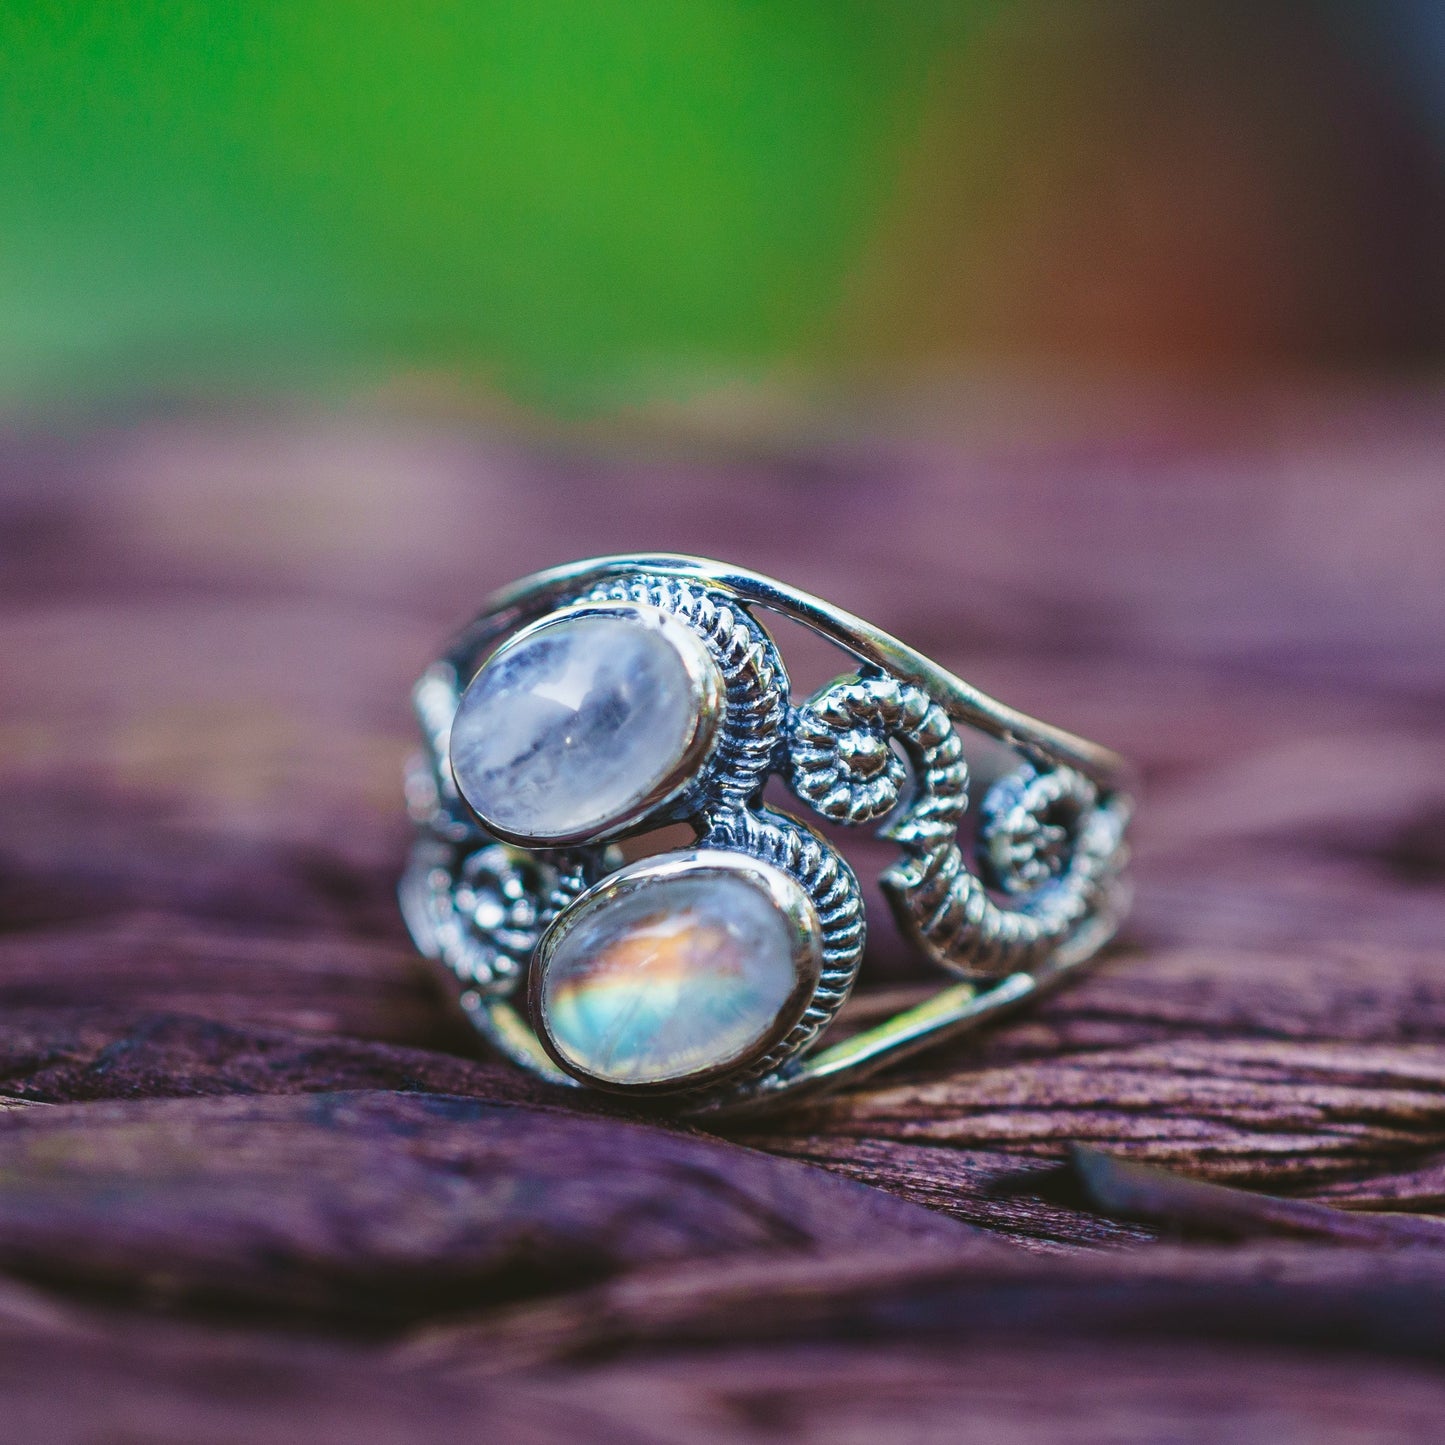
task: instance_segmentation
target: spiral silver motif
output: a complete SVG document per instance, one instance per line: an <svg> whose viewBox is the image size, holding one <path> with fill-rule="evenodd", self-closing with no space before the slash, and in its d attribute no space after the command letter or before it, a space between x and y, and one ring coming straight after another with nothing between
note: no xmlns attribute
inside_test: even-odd
<svg viewBox="0 0 1445 1445"><path fill-rule="evenodd" d="M417 941L429 940L422 950L437 958L464 984L503 997L514 991L545 928L574 898L621 861L614 850L570 850L544 859L512 845L492 841L471 849L443 838L421 838L414 848L401 887L402 909Z"/></svg>
<svg viewBox="0 0 1445 1445"><path fill-rule="evenodd" d="M981 821L977 854L986 881L994 888L1011 895L1028 893L1060 877L1067 869L1084 817L1098 805L1098 790L1089 780L1070 768L1040 768L1028 763L998 780L987 790L980 808Z"/></svg>
<svg viewBox="0 0 1445 1445"><path fill-rule="evenodd" d="M882 769L877 761L895 740L908 756L915 778L915 791L900 817L884 829L884 835L901 846L905 856L879 880L905 933L942 965L963 974L993 977L1031 966L1042 952L1060 944L1099 907L1109 882L1119 838L1109 815L1096 820L1098 790L1071 768L1041 772L1030 763L991 788L980 816L978 851L988 862L988 882L1017 898L1011 907L995 902L981 878L969 871L957 832L967 807L967 772L958 735L946 713L920 689L891 679L855 677L832 684L796 712L792 735L792 787L825 816L852 826L872 821L890 812L899 799L903 769Z"/></svg>
<svg viewBox="0 0 1445 1445"><path fill-rule="evenodd" d="M860 680L832 685L795 712L790 730L790 784L794 792L823 816L850 825L862 825L885 816L895 806L907 778L907 769L888 744L891 737L918 726L929 703L916 689L906 691L890 679ZM904 716L907 706L913 706L917 717Z"/></svg>
<svg viewBox="0 0 1445 1445"><path fill-rule="evenodd" d="M521 851L497 842L473 849L438 839L428 845L415 847L402 890L403 909L414 934L424 935L431 947L424 947L466 985L485 991L508 991L525 967L540 934L540 921L555 884L549 867Z"/></svg>

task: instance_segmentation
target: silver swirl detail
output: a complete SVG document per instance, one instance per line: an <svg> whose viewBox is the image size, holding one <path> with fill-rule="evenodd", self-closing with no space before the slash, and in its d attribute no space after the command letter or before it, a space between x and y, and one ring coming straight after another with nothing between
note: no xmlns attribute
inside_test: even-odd
<svg viewBox="0 0 1445 1445"><path fill-rule="evenodd" d="M978 863L987 883L1005 894L1019 895L1049 884L1063 873L1082 820L1099 802L1095 786L1073 769L1027 763L993 783L980 805Z"/></svg>
<svg viewBox="0 0 1445 1445"><path fill-rule="evenodd" d="M473 848L424 832L414 841L398 893L404 916L421 952L440 961L464 985L490 996L505 996L515 991L525 974L538 941L552 919L588 887L620 864L615 849L559 850L544 857L496 840Z"/></svg>
<svg viewBox="0 0 1445 1445"><path fill-rule="evenodd" d="M729 1085L763 1077L806 1049L830 1022L849 995L862 959L866 933L862 895L855 874L840 854L808 827L782 813L767 808L717 811L707 816L700 841L701 846L745 853L773 865L793 878L807 893L818 916L822 937L822 967L818 988L799 1022L773 1049Z"/></svg>
<svg viewBox="0 0 1445 1445"><path fill-rule="evenodd" d="M780 657L768 634L744 609L720 595L677 579L640 574L602 584L580 600L640 602L673 614L701 636L717 662L723 678L726 700L720 734L711 759L676 813L696 811L704 797L709 805L742 806L754 799L761 789L783 739L787 710L788 679Z"/></svg>
<svg viewBox="0 0 1445 1445"><path fill-rule="evenodd" d="M1112 884L1123 862L1122 836L1126 816L1123 801L1101 797L1095 785L1074 769L1029 760L991 788L981 810L977 839L983 877L969 870L957 833L967 807L968 775L957 733L948 714L919 688L887 677L858 677L833 684L793 714L791 784L798 795L833 821L854 825L875 821L896 807L902 794L902 770L879 765L881 750L895 740L909 759L914 779L913 793L897 816L880 830L904 852L879 880L903 931L935 961L960 975L991 978L1031 968L1107 909ZM990 897L988 883L1011 897L1007 906Z"/></svg>
<svg viewBox="0 0 1445 1445"><path fill-rule="evenodd" d="M889 744L895 738L905 750L920 780L920 795L914 803L915 825L922 832L931 825L936 836L952 838L966 805L967 769L959 739L947 714L920 689L886 678L857 678L834 682L793 713L790 731L790 786L798 796L832 821L857 826L882 818L896 806L909 774Z"/></svg>

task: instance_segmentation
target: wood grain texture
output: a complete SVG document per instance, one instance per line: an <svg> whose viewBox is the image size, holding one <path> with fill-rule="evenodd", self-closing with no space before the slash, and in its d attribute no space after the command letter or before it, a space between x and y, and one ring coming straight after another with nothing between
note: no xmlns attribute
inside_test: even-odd
<svg viewBox="0 0 1445 1445"><path fill-rule="evenodd" d="M886 413L851 407L819 434L777 409L745 419L704 412L557 439L373 411L170 413L0 433L0 1439L549 1441L1426 1442L1445 1436L1445 764L1444 411L1438 391L1234 395L979 393ZM705 552L776 573L873 618L1007 700L1115 746L1144 764L1135 914L1118 946L1093 974L1024 1015L793 1115L717 1138L649 1120L610 1100L541 1086L484 1056L404 937L391 892L406 840L396 777L411 739L406 690L440 638L494 586L537 565L638 546ZM918 998L925 975L880 924L854 1019ZM791 633L782 641L805 687L837 669ZM870 875L887 850L854 855Z"/></svg>

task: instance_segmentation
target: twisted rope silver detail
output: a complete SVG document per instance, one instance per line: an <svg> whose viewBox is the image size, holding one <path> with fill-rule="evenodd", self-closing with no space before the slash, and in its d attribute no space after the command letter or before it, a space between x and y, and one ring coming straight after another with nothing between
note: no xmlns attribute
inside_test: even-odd
<svg viewBox="0 0 1445 1445"><path fill-rule="evenodd" d="M794 714L791 786L824 816L849 825L874 821L898 805L903 769L879 765L880 750L894 739L907 755L914 775L914 792L900 816L883 828L883 836L899 844L905 855L885 872L880 883L903 930L937 962L965 976L995 977L1033 966L1100 911L1122 862L1123 809L1075 770L1064 767L1041 769L1032 760L992 787L980 812L978 844L990 882L1019 900L1006 908L993 900L982 879L968 869L956 835L967 806L967 772L959 739L948 714L918 688L889 678L859 678L833 684Z"/></svg>
<svg viewBox="0 0 1445 1445"><path fill-rule="evenodd" d="M750 1068L745 1078L761 1078L806 1048L831 1021L850 992L861 961L866 933L861 892L855 875L837 851L800 822L772 810L737 809L709 814L701 840L702 846L745 853L774 865L797 881L812 900L822 931L822 969L818 988L807 1010L784 1039Z"/></svg>

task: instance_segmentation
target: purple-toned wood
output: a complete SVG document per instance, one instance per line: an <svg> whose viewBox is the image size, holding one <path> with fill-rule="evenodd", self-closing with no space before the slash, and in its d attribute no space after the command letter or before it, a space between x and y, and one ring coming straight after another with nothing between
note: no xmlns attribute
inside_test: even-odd
<svg viewBox="0 0 1445 1445"><path fill-rule="evenodd" d="M855 1440L1437 1442L1445 1431L1445 813L1444 409L1438 392L1303 392L1187 398L1122 390L1083 396L982 392L892 415L841 407L824 440L775 407L591 429L561 442L376 412L160 414L0 435L0 1427L17 1439L671 1441ZM638 547L705 552L775 573L865 614L1007 700L1118 748L1144 764L1134 920L1098 971L1029 1013L792 1116L716 1138L640 1118L615 1100L547 1088L486 1057L407 943L391 895L406 840L396 778L410 739L407 688L444 633L493 587L538 565ZM917 997L920 971L879 925L855 1017ZM783 636L805 686L829 676L832 660Z"/></svg>

